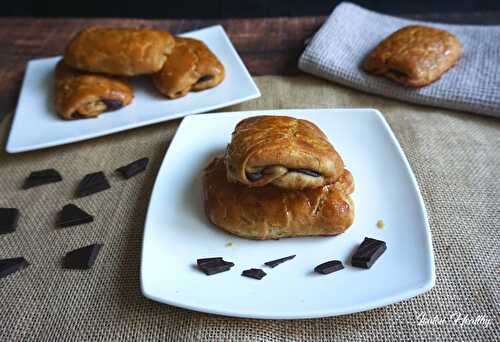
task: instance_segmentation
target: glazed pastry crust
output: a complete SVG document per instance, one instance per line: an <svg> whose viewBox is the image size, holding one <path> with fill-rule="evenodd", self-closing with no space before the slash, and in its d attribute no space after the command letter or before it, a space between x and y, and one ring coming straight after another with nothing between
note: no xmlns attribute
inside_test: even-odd
<svg viewBox="0 0 500 342"><path fill-rule="evenodd" d="M295 189L318 187L335 182L343 172L344 164L340 156L328 140L327 136L315 125L309 121L285 116L257 116L245 119L238 123L232 135L232 139L227 150L227 176L230 181L239 182L251 187L260 187L271 184L284 188ZM258 177L251 177L252 174L258 174ZM317 174L312 176L310 171Z"/></svg>
<svg viewBox="0 0 500 342"><path fill-rule="evenodd" d="M251 188L239 183L229 182L226 177L226 166L222 157L217 157L206 168L203 173L203 199L206 216L213 224L226 231L244 238L262 240L302 236L313 236L317 235L326 236L340 234L350 227L354 219L354 205L349 195L354 189L354 184L352 176L346 169L336 183L321 187L302 190L289 190L269 185L264 187L256 188Z"/></svg>
<svg viewBox="0 0 500 342"><path fill-rule="evenodd" d="M173 36L166 32L150 29L122 28L90 27L79 32L70 42L66 48L64 58L67 64L71 67L86 71L122 76L131 76L155 73L161 69L168 55L172 50L175 44Z"/></svg>
<svg viewBox="0 0 500 342"><path fill-rule="evenodd" d="M224 66L206 45L206 44L198 40L189 38L175 38L176 44L174 49L161 70L152 76L153 82L158 91L167 97L172 99L184 96L190 91L199 91L214 87L223 81L225 74Z"/></svg>
<svg viewBox="0 0 500 342"><path fill-rule="evenodd" d="M462 46L459 40L449 32L435 28L420 26L407 26L393 33L385 39L367 56L362 65L364 70L375 75L380 75L406 86L419 87L430 84L438 79L459 60L463 52Z"/></svg>
<svg viewBox="0 0 500 342"><path fill-rule="evenodd" d="M115 110L127 105L133 100L133 91L130 85L126 81L113 77L95 74L83 73L70 68L62 60L56 65L55 76L55 90L54 103L56 111L61 118L68 119L73 119L87 117L95 117L106 111Z"/></svg>

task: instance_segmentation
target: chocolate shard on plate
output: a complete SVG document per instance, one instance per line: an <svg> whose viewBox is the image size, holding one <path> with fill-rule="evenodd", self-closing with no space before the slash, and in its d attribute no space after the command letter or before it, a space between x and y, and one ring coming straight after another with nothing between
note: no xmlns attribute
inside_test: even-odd
<svg viewBox="0 0 500 342"><path fill-rule="evenodd" d="M68 252L64 258L63 268L70 269L87 269L91 268L94 264L98 254L103 245L101 244L94 244L87 246Z"/></svg>
<svg viewBox="0 0 500 342"><path fill-rule="evenodd" d="M249 277L255 279L260 280L267 275L262 269L250 268L252 269L244 270L241 275L247 277Z"/></svg>
<svg viewBox="0 0 500 342"><path fill-rule="evenodd" d="M56 226L61 227L67 227L87 223L93 222L94 219L93 216L81 209L77 206L73 204L65 205L59 215L59 217L56 223Z"/></svg>
<svg viewBox="0 0 500 342"><path fill-rule="evenodd" d="M9 233L14 232L17 226L20 214L18 209L16 208L0 208L0 234L5 234Z"/></svg>
<svg viewBox="0 0 500 342"><path fill-rule="evenodd" d="M292 255L278 259L270 261L264 263L265 265L270 267L273 268L280 264L292 259L297 255Z"/></svg>
<svg viewBox="0 0 500 342"><path fill-rule="evenodd" d="M234 263L226 261L224 261L222 257L215 257L211 258L203 258L197 260L197 267L207 275L211 275L223 272L230 270L230 268L234 266Z"/></svg>
<svg viewBox="0 0 500 342"><path fill-rule="evenodd" d="M383 241L365 237L364 241L363 241L354 254L351 259L352 266L369 269L381 255L385 252L386 248L386 243Z"/></svg>
<svg viewBox="0 0 500 342"><path fill-rule="evenodd" d="M1 259L0 262L0 278L6 277L8 275L16 272L28 266L29 264L25 259L24 257L16 257L18 258Z"/></svg>
<svg viewBox="0 0 500 342"><path fill-rule="evenodd" d="M328 274L344 269L344 267L341 261L337 260L333 260L321 264L315 267L314 271L321 274Z"/></svg>
<svg viewBox="0 0 500 342"><path fill-rule="evenodd" d="M82 197L106 190L110 188L110 185L106 177L103 172L95 172L97 173L92 173L85 176L80 183L77 190L77 197Z"/></svg>
<svg viewBox="0 0 500 342"><path fill-rule="evenodd" d="M128 179L132 177L145 170L150 159L146 158L142 158L142 159L137 160L127 165L121 167L116 170L118 172L125 178Z"/></svg>
<svg viewBox="0 0 500 342"><path fill-rule="evenodd" d="M62 177L57 170L53 169L44 169L46 170L35 171L30 174L28 178L24 181L23 189L27 189L38 186L51 183L62 181Z"/></svg>

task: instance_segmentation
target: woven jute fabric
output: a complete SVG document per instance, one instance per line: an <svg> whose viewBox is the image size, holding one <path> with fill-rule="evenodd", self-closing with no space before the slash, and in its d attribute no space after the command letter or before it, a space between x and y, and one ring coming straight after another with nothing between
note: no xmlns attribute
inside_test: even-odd
<svg viewBox="0 0 500 342"><path fill-rule="evenodd" d="M467 111L500 117L500 42L500 26L480 26L439 24L408 20L372 12L350 3L341 3L334 11L309 44L299 61L299 67L307 72L360 90L417 103ZM384 78L370 75L361 70L360 65L365 57L386 37L403 26L419 24L440 28L449 31L458 37L464 48L464 54L457 64L452 68L439 80L428 86L416 89L402 86Z"/></svg>
<svg viewBox="0 0 500 342"><path fill-rule="evenodd" d="M146 209L158 168L179 121L169 122L70 145L15 155L0 153L0 207L19 207L22 213L17 232L0 236L0 258L23 256L31 263L29 267L0 280L0 341L47 341L70 340L107 341L143 340L194 341L262 341L397 340L427 341L434 340L499 340L500 274L500 121L492 118L408 104L365 94L309 76L287 77L256 77L263 96L259 99L231 107L226 110L346 107L375 107L384 114L406 153L420 186L429 215L435 253L437 278L436 285L430 292L403 302L367 312L331 318L291 321L238 319L192 312L147 300L140 294L139 279L140 250ZM66 252L94 242L105 244L93 268L86 271L62 270L61 260ZM75 203L96 216L92 224L62 229L53 228L56 214L66 203ZM74 194L78 182L86 173L104 170L110 179L111 190L76 200ZM62 173L65 181L26 190L19 189L31 171L54 167ZM141 157L150 157L150 164L145 172L129 180L124 180L112 172L116 168ZM5 141L10 119L2 123L2 135Z"/></svg>

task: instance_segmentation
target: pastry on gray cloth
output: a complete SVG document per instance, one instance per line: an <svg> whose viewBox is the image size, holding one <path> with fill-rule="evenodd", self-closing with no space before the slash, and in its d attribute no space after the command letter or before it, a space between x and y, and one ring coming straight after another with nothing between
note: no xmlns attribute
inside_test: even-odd
<svg viewBox="0 0 500 342"><path fill-rule="evenodd" d="M350 3L340 3L310 41L299 60L299 68L305 72L360 90L423 105L448 108L500 117L500 43L500 26L450 25L403 19L370 11ZM403 87L393 81L364 72L360 67L366 57L381 41L392 33L408 25L418 25L429 26L449 32L459 39L463 47L463 57L437 81L421 88Z"/></svg>

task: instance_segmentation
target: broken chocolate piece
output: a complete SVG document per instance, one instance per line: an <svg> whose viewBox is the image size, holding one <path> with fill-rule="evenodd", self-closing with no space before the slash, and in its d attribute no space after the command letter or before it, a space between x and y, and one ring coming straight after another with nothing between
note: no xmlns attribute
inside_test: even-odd
<svg viewBox="0 0 500 342"><path fill-rule="evenodd" d="M98 254L103 244L93 244L88 246L87 246L68 252L64 258L63 268L70 269L87 269L91 268L94 264Z"/></svg>
<svg viewBox="0 0 500 342"><path fill-rule="evenodd" d="M328 274L344 269L344 267L341 261L336 260L332 260L321 264L315 267L314 271L321 274Z"/></svg>
<svg viewBox="0 0 500 342"><path fill-rule="evenodd" d="M28 178L24 181L23 189L25 189L51 183L62 181L62 178L58 171L54 169L44 169L46 170L35 171L30 174Z"/></svg>
<svg viewBox="0 0 500 342"><path fill-rule="evenodd" d="M247 277L249 277L255 279L260 280L267 275L262 269L250 268L252 269L244 270L241 275Z"/></svg>
<svg viewBox="0 0 500 342"><path fill-rule="evenodd" d="M213 258L205 258L197 260L197 264L198 268L206 274L211 275L227 271L235 264L231 262L224 261L222 257L215 257Z"/></svg>
<svg viewBox="0 0 500 342"><path fill-rule="evenodd" d="M5 234L9 233L14 232L17 226L19 218L19 210L16 208L0 208L0 234Z"/></svg>
<svg viewBox="0 0 500 342"><path fill-rule="evenodd" d="M85 176L80 183L77 190L77 197L82 197L106 190L110 188L110 185L103 172L95 172L97 173L92 173Z"/></svg>
<svg viewBox="0 0 500 342"><path fill-rule="evenodd" d="M125 178L128 179L145 170L150 159L146 158L142 158L142 159L137 160L127 165L121 167L116 170L118 172Z"/></svg>
<svg viewBox="0 0 500 342"><path fill-rule="evenodd" d="M293 255L289 256L274 260L266 262L264 264L272 268L276 267L278 265L294 258L297 255Z"/></svg>
<svg viewBox="0 0 500 342"><path fill-rule="evenodd" d="M386 248L386 243L383 241L365 237L364 241L363 241L354 254L351 259L352 266L369 269L381 255L385 252Z"/></svg>
<svg viewBox="0 0 500 342"><path fill-rule="evenodd" d="M0 278L2 278L8 275L16 272L28 266L29 264L25 259L24 257L16 257L18 258L1 259L0 262Z"/></svg>
<svg viewBox="0 0 500 342"><path fill-rule="evenodd" d="M88 223L93 222L93 217L83 210L73 204L65 205L59 215L58 221L56 222L56 226L61 227L66 227Z"/></svg>

